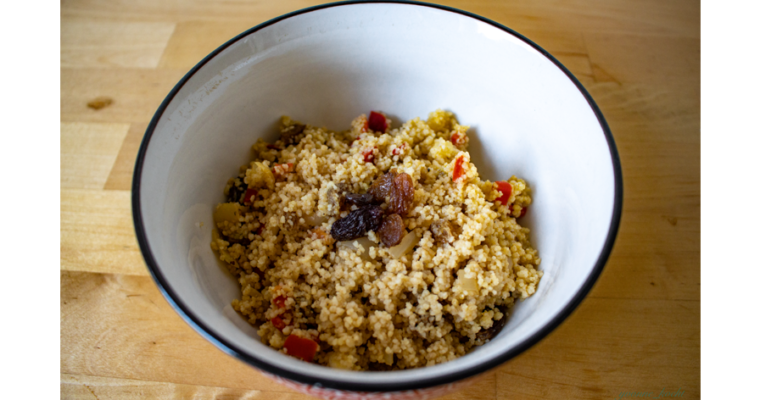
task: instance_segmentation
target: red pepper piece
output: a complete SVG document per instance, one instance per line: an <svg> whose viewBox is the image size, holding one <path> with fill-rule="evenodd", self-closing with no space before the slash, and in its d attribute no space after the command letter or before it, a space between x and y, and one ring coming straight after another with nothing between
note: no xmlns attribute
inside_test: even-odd
<svg viewBox="0 0 760 400"><path fill-rule="evenodd" d="M499 201L502 205L506 205L511 195L512 191L512 186L508 182L502 181L496 181L495 183L498 189L503 195L494 201Z"/></svg>
<svg viewBox="0 0 760 400"><path fill-rule="evenodd" d="M385 116L375 111L371 111L368 120L368 127L372 130L378 132L385 132L387 128L387 122Z"/></svg>
<svg viewBox="0 0 760 400"><path fill-rule="evenodd" d="M285 301L288 299L284 296L280 295L280 296L275 297L272 302L278 307L281 308L285 308Z"/></svg>
<svg viewBox="0 0 760 400"><path fill-rule="evenodd" d="M364 160L365 163L373 163L375 158L374 153L374 148L375 150L374 146L373 148L363 150L362 153Z"/></svg>
<svg viewBox="0 0 760 400"><path fill-rule="evenodd" d="M248 188L245 193L244 198L244 203L246 204L250 204L257 195L257 191L256 190L252 188Z"/></svg>
<svg viewBox="0 0 760 400"><path fill-rule="evenodd" d="M260 236L265 228L265 224L261 223L259 228L257 229L256 234Z"/></svg>
<svg viewBox="0 0 760 400"><path fill-rule="evenodd" d="M313 340L299 337L295 335L289 335L284 342L284 347L289 355L299 358L307 362L311 362L313 359L319 347L318 343Z"/></svg>
<svg viewBox="0 0 760 400"><path fill-rule="evenodd" d="M282 319L278 316L279 317L274 317L271 321L273 325L276 328L281 331L287 326Z"/></svg>
<svg viewBox="0 0 760 400"><path fill-rule="evenodd" d="M459 146L463 144L465 139L464 135L458 132L455 132L451 137L451 141L455 146Z"/></svg>
<svg viewBox="0 0 760 400"><path fill-rule="evenodd" d="M462 177L464 177L464 167L463 169L464 156L459 156L455 161L455 163L453 173L453 181L457 182L461 180Z"/></svg>
<svg viewBox="0 0 760 400"><path fill-rule="evenodd" d="M398 155L408 147L407 143L404 142L399 146L393 149L391 153L393 154L391 155Z"/></svg>

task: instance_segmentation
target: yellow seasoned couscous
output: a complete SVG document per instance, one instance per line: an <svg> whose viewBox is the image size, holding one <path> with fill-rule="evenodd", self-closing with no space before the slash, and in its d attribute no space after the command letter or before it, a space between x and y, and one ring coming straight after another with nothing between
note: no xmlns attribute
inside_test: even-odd
<svg viewBox="0 0 760 400"><path fill-rule="evenodd" d="M280 139L271 144L260 141L252 146L252 162L241 167L239 175L229 180L224 190L228 202L218 205L214 213L215 228L211 246L241 284L242 296L231 305L257 328L263 342L286 354L331 367L358 370L404 369L434 365L458 358L488 341L502 328L515 301L534 294L542 274L537 250L530 245L529 230L517 222L531 204L530 190L525 181L516 177L496 182L482 181L468 152L467 126L460 125L452 113L439 110L431 113L426 121L417 118L391 130L391 121L378 111L354 119L349 130L337 132L282 118Z"/></svg>

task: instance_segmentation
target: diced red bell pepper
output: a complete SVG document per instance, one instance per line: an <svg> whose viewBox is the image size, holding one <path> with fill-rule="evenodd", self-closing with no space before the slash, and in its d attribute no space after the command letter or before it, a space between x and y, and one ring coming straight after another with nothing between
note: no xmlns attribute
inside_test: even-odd
<svg viewBox="0 0 760 400"><path fill-rule="evenodd" d="M371 111L368 120L368 125L371 130L378 132L385 132L387 128L387 122L385 116L375 111Z"/></svg>
<svg viewBox="0 0 760 400"><path fill-rule="evenodd" d="M271 321L274 327L281 331L287 326L283 320L278 316L273 318L272 319Z"/></svg>
<svg viewBox="0 0 760 400"><path fill-rule="evenodd" d="M495 183L498 189L503 195L494 201L499 201L502 205L506 205L511 195L512 191L512 186L508 182L504 181L496 181Z"/></svg>
<svg viewBox="0 0 760 400"><path fill-rule="evenodd" d="M275 297L272 302L278 307L281 308L285 308L285 301L288 299L284 296L280 295L280 296Z"/></svg>
<svg viewBox="0 0 760 400"><path fill-rule="evenodd" d="M464 176L464 167L463 169L464 156L459 156L455 161L453 172L453 181L457 182L461 180Z"/></svg>
<svg viewBox="0 0 760 400"><path fill-rule="evenodd" d="M374 148L375 150L374 146L373 148L366 149L362 151L363 158L365 163L373 163L375 158L374 153Z"/></svg>
<svg viewBox="0 0 760 400"><path fill-rule="evenodd" d="M313 359L319 347L318 343L313 340L304 338L294 335L289 335L284 342L284 347L289 355L299 358L307 362L311 362Z"/></svg>
<svg viewBox="0 0 760 400"><path fill-rule="evenodd" d="M245 193L244 198L244 202L245 204L249 204L253 202L253 199L257 196L257 192L256 190L252 188L248 188Z"/></svg>
<svg viewBox="0 0 760 400"><path fill-rule="evenodd" d="M451 141L455 146L459 146L463 145L465 141L465 137L463 133L455 132L451 137Z"/></svg>

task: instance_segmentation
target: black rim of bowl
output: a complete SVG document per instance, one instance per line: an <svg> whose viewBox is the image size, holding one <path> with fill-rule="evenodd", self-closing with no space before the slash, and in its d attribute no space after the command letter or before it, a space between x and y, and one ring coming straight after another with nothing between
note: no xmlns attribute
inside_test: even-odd
<svg viewBox="0 0 760 400"><path fill-rule="evenodd" d="M290 380L309 385L317 384L324 388L368 392L388 392L428 388L459 381L480 374L513 358L540 341L564 321L577 307L588 293L600 275L611 253L619 227L622 213L623 189L620 158L610 129L599 108L587 91L572 73L544 49L517 32L503 25L473 13L445 6L414 1L392 0L379 2L429 7L456 13L487 23L520 39L538 51L565 73L583 95L595 114L606 137L612 162L615 183L613 212L606 240L594 267L585 282L571 300L551 321L525 340L497 357L469 368L450 373L408 382L368 383L321 379L284 369L264 359L251 357L211 330L178 298L159 268L146 237L141 211L140 192L142 168L147 148L157 124L170 102L189 79L211 59L228 47L242 38L277 22L298 15L331 7L378 2L358 0L329 3L299 10L271 19L244 32L225 43L208 55L196 65L177 83L158 108L147 129L139 149L133 176L132 193L132 210L137 239L142 253L153 278L163 295L178 314L202 336L227 353L259 369Z"/></svg>

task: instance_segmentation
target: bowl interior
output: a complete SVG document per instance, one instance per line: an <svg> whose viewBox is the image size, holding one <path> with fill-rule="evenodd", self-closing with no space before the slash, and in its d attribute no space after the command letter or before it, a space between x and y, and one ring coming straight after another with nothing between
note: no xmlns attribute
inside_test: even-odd
<svg viewBox="0 0 760 400"><path fill-rule="evenodd" d="M190 76L159 112L135 177L142 227L138 226L138 236L144 235L146 258L161 285L191 324L211 335L218 346L316 380L400 385L477 368L509 353L517 354L571 303L593 273L614 221L615 181L610 145L598 117L578 87L557 65L531 45L501 28L460 13L420 5L383 3L333 6L290 16L242 36L208 60ZM534 202L522 223L532 229L532 242L540 253L544 275L536 295L518 304L505 328L493 341L463 358L442 365L400 372L366 373L334 370L289 358L261 344L255 331L228 306L241 293L236 281L218 265L209 247L213 207L223 200L222 191L227 179L236 174L239 166L249 161L249 147L260 137L274 141L279 117L286 114L300 121L337 130L347 129L354 116L374 110L386 111L397 124L414 117L424 118L437 107L453 111L462 124L471 125L471 157L483 177L493 180L505 179L514 174L527 180L532 187Z"/></svg>

